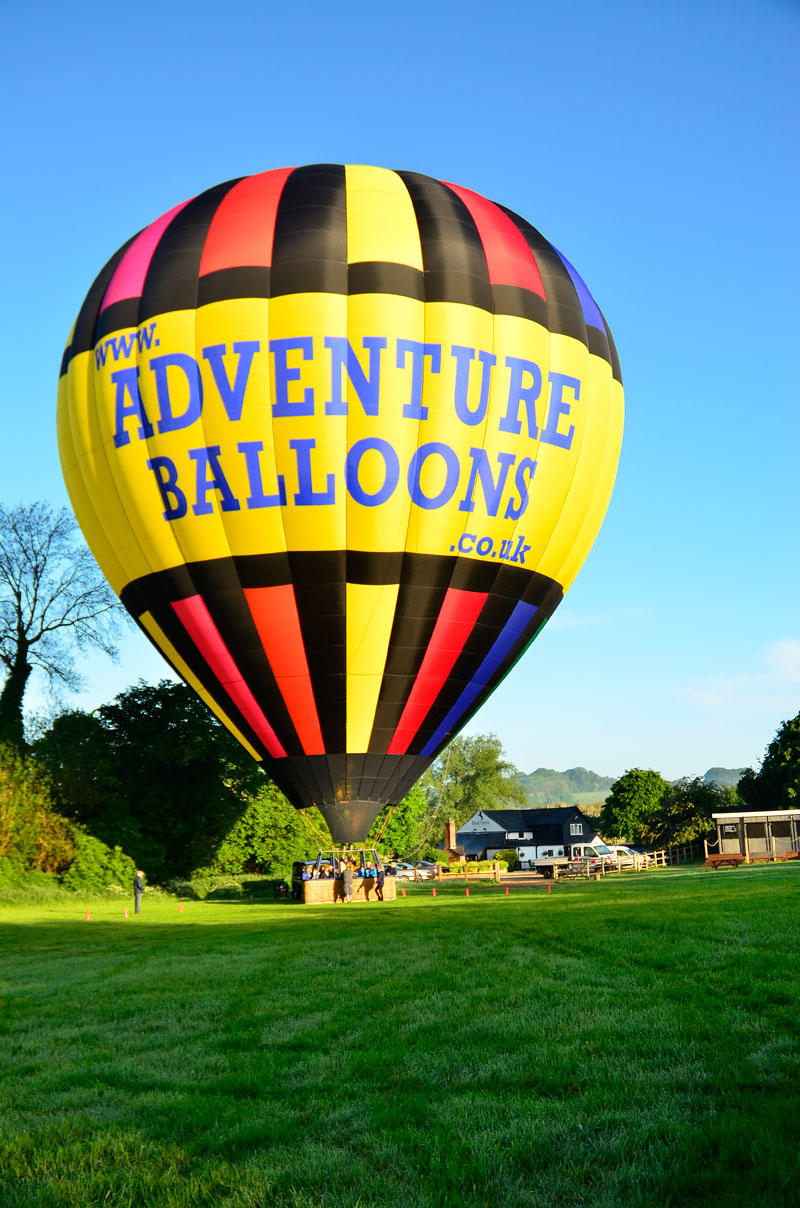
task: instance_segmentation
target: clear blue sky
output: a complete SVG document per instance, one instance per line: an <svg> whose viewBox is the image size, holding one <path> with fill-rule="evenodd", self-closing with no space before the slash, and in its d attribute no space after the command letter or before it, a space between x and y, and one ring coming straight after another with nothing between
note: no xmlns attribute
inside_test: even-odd
<svg viewBox="0 0 800 1208"><path fill-rule="evenodd" d="M93 276L124 239L176 203L224 179L275 167L315 162L369 163L418 171L469 186L526 216L575 263L606 314L620 353L626 392L626 428L617 485L603 530L572 591L546 630L469 728L496 731L520 768L584 766L612 775L632 766L654 767L669 777L758 761L779 723L800 708L800 567L798 531L798 159L800 6L790 0L664 0L462 3L220 3L55 4L5 6L2 81L4 125L2 348L4 379L1 501L66 503L54 434L56 379L66 335ZM131 633L117 668L100 657L89 660L87 692L70 701L91 709L142 677L156 681L164 665L142 637Z"/></svg>

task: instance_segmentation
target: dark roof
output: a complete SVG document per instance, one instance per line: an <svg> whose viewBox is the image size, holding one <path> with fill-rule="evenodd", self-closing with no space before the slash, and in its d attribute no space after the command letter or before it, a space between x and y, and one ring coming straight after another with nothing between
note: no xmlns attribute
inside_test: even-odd
<svg viewBox="0 0 800 1208"><path fill-rule="evenodd" d="M562 824L577 813L591 824L592 820L583 815L579 808L573 805L548 808L490 811L480 811L496 828L508 832L518 832L544 825ZM464 833L460 831L456 835L460 843L474 832Z"/></svg>
<svg viewBox="0 0 800 1208"><path fill-rule="evenodd" d="M491 838L490 834L477 834L465 836L464 849L465 856L472 856L477 855L486 849L487 843ZM496 846L493 842L491 846Z"/></svg>

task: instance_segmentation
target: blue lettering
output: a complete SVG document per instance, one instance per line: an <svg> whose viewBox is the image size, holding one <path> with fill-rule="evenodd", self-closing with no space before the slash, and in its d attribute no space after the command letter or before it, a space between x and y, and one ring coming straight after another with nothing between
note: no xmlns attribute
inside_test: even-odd
<svg viewBox="0 0 800 1208"><path fill-rule="evenodd" d="M117 449L130 443L130 435L125 429L125 419L134 416L139 422L138 436L139 440L148 439L154 435L154 429L146 414L139 388L139 368L134 365L126 369L119 370L111 374L111 380L115 387L115 427L114 444ZM130 401L126 403L126 395Z"/></svg>
<svg viewBox="0 0 800 1208"><path fill-rule="evenodd" d="M188 451L189 458L196 462L196 500L192 507L194 515L206 515L212 513L214 507L208 497L209 491L219 491L221 511L239 511L240 504L233 494L219 463L220 446L208 446ZM208 474L209 468L211 472L210 478Z"/></svg>
<svg viewBox="0 0 800 1208"><path fill-rule="evenodd" d="M355 501L365 506L377 506L387 501L398 485L400 468L398 455L388 442L379 438L366 438L356 442L348 452L346 462L346 483L348 492ZM365 490L359 479L359 471L362 458L371 449L382 455L384 462L384 473L382 486L371 493Z"/></svg>
<svg viewBox="0 0 800 1208"><path fill-rule="evenodd" d="M518 417L520 404L525 406L528 424L528 434L532 439L538 436L535 403L541 393L542 385L542 374L538 365L534 362L521 358L506 355L505 364L511 370L506 416L499 421L499 430L516 434L521 433L521 423ZM523 385L523 379L526 374L532 379L529 385Z"/></svg>
<svg viewBox="0 0 800 1208"><path fill-rule="evenodd" d="M261 349L260 341L239 341L233 343L233 353L239 356L233 387L231 387L223 359L227 346L223 344L208 346L202 350L202 356L209 362L217 389L219 393L229 420L238 422L241 418L245 393L254 356Z"/></svg>
<svg viewBox="0 0 800 1208"><path fill-rule="evenodd" d="M482 350L477 353L482 365L482 372L479 402L475 410L470 410L468 403L468 395L471 366L476 350L465 346L453 345L450 352L457 360L454 403L457 416L465 424L475 426L485 418L488 408L492 369L496 362L496 355Z"/></svg>
<svg viewBox="0 0 800 1208"><path fill-rule="evenodd" d="M290 401L288 397L288 384L299 380L301 375L300 367L288 367L287 356L290 351L300 350L305 361L313 360L313 337L300 337L270 340L269 347L274 359L274 384L275 401L272 407L273 417L309 416L314 414L314 392L312 387L304 388L302 401Z"/></svg>
<svg viewBox="0 0 800 1208"><path fill-rule="evenodd" d="M409 352L412 358L412 368L410 402L404 404L403 415L407 418L422 420L427 419L428 407L422 405L424 358L430 358L430 372L439 374L441 369L441 344L427 343L406 339L397 339L397 368L404 368Z"/></svg>
<svg viewBox="0 0 800 1208"><path fill-rule="evenodd" d="M139 353L151 347L156 324L154 322L147 326L128 334L109 337L95 348L95 354L96 368L99 369L105 365L109 351L115 364L120 358L125 359L132 354L134 346L138 346Z"/></svg>
<svg viewBox="0 0 800 1208"><path fill-rule="evenodd" d="M429 510L437 509L449 501L457 489L460 471L459 460L454 450L442 442L429 442L418 447L412 457L408 472L408 487L412 501L420 507ZM428 458L435 455L440 456L445 461L446 477L444 485L436 496L426 496L421 489L421 476L423 467Z"/></svg>
<svg viewBox="0 0 800 1208"><path fill-rule="evenodd" d="M199 367L194 358L182 353L173 353L151 358L148 366L154 371L161 418L158 424L159 433L170 432L188 427L200 417L203 401L203 390ZM173 413L167 372L170 367L180 370L185 376L189 391L187 404L183 414L177 416Z"/></svg>
<svg viewBox="0 0 800 1208"><path fill-rule="evenodd" d="M563 415L569 415L571 404L563 399L564 388L572 390L575 402L579 400L581 383L579 379L557 372L550 372L548 376L551 386L551 390L546 425L541 434L541 441L567 450L570 449L575 430L574 425L570 425L568 432L564 433L558 431L559 418Z"/></svg>
<svg viewBox="0 0 800 1208"><path fill-rule="evenodd" d="M473 534L465 533L459 538L458 545L458 552L465 554L470 553L475 546L477 536Z"/></svg>
<svg viewBox="0 0 800 1208"><path fill-rule="evenodd" d="M503 518L518 520L524 512L528 506L530 485L536 470L537 462L529 458L523 458L515 468L515 488L519 495L519 503L515 506L512 500L508 501Z"/></svg>
<svg viewBox="0 0 800 1208"><path fill-rule="evenodd" d="M163 519L170 521L184 517L187 512L187 502L185 494L177 485L177 470L172 460L164 455L147 460L147 467L154 472L164 508Z"/></svg>
<svg viewBox="0 0 800 1208"><path fill-rule="evenodd" d="M346 415L348 411L347 401L342 399L342 370L346 370L349 379L361 403L366 415L377 416L379 412L379 400L381 353L387 345L387 339L382 337L362 337L362 345L369 353L369 377L366 376L347 338L343 337L326 337L322 343L331 351L331 399L325 403L326 415Z"/></svg>
<svg viewBox="0 0 800 1208"><path fill-rule="evenodd" d="M290 448L295 451L297 468L298 484L298 491L294 496L294 502L299 506L310 506L335 503L335 474L327 474L326 479L326 489L322 491L314 491L313 486L311 460L311 452L316 446L316 440L311 438L293 440L289 442Z"/></svg>
<svg viewBox="0 0 800 1208"><path fill-rule="evenodd" d="M488 515L496 516L501 500L509 470L516 460L516 455L509 453L499 453L496 458L499 468L497 484L493 478L488 456L484 449L474 447L469 450L472 462L469 480L464 498L459 502L459 510L469 512L474 510L474 492L479 478Z"/></svg>
<svg viewBox="0 0 800 1208"><path fill-rule="evenodd" d="M250 495L246 501L247 509L253 509L286 505L287 499L284 475L276 475L278 489L276 494L268 495L264 494L260 463L260 454L263 450L264 446L262 441L239 442L237 446L238 451L244 454L250 490Z"/></svg>

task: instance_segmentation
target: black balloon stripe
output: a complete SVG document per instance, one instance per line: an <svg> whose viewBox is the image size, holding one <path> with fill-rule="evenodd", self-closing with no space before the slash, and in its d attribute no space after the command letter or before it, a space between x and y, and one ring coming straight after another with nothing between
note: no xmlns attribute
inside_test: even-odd
<svg viewBox="0 0 800 1208"><path fill-rule="evenodd" d="M208 230L220 203L238 180L231 180L207 190L187 203L166 227L157 244L146 273L139 309L139 322L173 311L197 308L199 271Z"/></svg>
<svg viewBox="0 0 800 1208"><path fill-rule="evenodd" d="M444 184L425 175L402 171L398 174L405 185L413 204L419 231L423 262L425 302L454 302L475 306L493 313L494 303L485 253L475 222L461 199Z"/></svg>
<svg viewBox="0 0 800 1208"><path fill-rule="evenodd" d="M270 288L272 297L309 292L347 293L347 234L345 172L343 165L311 165L295 169L287 178L282 191L276 216Z"/></svg>

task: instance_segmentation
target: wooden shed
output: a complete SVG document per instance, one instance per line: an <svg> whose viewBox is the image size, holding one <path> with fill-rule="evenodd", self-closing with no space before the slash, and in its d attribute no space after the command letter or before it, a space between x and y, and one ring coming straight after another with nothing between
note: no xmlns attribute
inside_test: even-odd
<svg viewBox="0 0 800 1208"><path fill-rule="evenodd" d="M740 854L743 858L753 860L797 857L800 847L800 809L789 809L754 812L732 812L718 813L711 815L717 826L717 852L719 856Z"/></svg>

